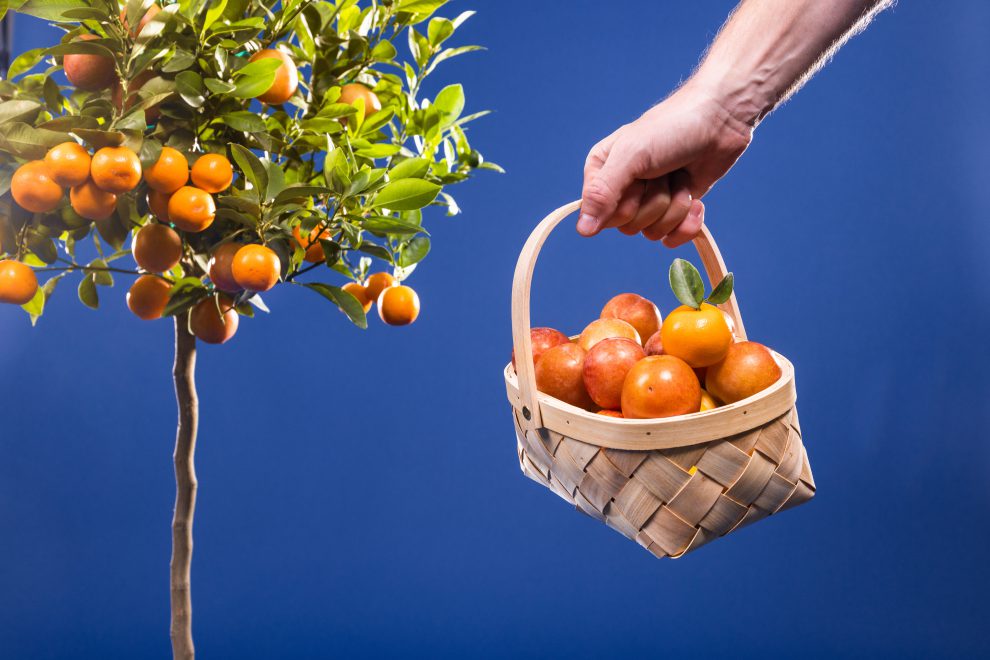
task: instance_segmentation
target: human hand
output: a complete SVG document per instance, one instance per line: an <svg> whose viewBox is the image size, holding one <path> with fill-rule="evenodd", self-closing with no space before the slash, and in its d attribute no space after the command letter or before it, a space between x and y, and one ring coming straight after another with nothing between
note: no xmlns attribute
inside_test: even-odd
<svg viewBox="0 0 990 660"><path fill-rule="evenodd" d="M689 83L633 122L622 127L593 147L586 160L581 210L577 225L580 234L591 237L606 227L615 227L628 236L640 232L649 240L662 240L667 247L675 247L692 239L699 233L704 220L704 205L700 199L732 166L751 142L753 125L733 116L710 92Z"/></svg>

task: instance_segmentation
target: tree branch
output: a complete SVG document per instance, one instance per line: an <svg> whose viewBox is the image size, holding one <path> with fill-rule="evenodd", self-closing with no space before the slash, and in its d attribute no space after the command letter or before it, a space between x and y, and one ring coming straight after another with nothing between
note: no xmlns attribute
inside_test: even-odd
<svg viewBox="0 0 990 660"><path fill-rule="evenodd" d="M192 660L195 654L192 636L192 620L190 571L193 545L192 530L197 488L194 459L198 422L198 400L195 385L196 339L188 330L188 314L175 316L175 358L173 374L178 410L178 423L175 449L173 458L176 482L176 496L172 530L172 553L170 567L171 620L170 632L174 659L179 660Z"/></svg>

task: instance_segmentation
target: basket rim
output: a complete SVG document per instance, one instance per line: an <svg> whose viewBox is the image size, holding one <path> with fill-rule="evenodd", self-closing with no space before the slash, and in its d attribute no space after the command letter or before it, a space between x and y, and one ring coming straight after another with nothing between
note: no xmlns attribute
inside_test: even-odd
<svg viewBox="0 0 990 660"><path fill-rule="evenodd" d="M599 415L559 400L541 392L537 393L543 425L547 429L586 443L607 448L640 451L683 447L710 442L755 429L788 412L797 402L794 367L787 358L771 349L771 353L782 370L781 378L768 388L746 399L707 411L665 418L645 419L628 419ZM514 368L510 361L503 370L509 403L518 414L522 414L523 405Z"/></svg>

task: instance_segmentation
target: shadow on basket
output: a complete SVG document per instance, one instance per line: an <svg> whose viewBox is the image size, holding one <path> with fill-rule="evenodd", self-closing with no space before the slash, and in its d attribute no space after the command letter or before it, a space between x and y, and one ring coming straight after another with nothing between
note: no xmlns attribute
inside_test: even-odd
<svg viewBox="0 0 990 660"><path fill-rule="evenodd" d="M504 376L517 436L517 451L522 471L585 513L615 529L659 557L677 557L755 521L811 500L815 487L798 420L793 366L784 356L771 353L782 374L774 384L748 398L702 412L654 419L616 418L593 413L537 391L530 331L530 287L536 259L548 235L561 221L579 208L578 201L551 212L532 232L519 257L513 282L512 303L513 345L517 368L507 364ZM711 283L721 282L727 271L712 236L705 227L694 243ZM745 331L734 294L718 306L734 321L736 334L745 340Z"/></svg>

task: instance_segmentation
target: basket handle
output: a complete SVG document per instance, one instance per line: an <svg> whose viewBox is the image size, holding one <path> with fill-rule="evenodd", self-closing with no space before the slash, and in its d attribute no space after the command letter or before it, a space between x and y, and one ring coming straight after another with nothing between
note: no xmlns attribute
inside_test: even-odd
<svg viewBox="0 0 990 660"><path fill-rule="evenodd" d="M542 428L542 417L537 396L530 330L530 299L532 278L536 261L542 247L552 230L562 221L580 208L580 201L574 201L553 211L540 222L530 235L519 256L514 274L511 307L513 346L515 352L519 394L523 406L522 413L528 426L534 429ZM712 286L728 273L716 243L705 225L693 242ZM718 306L732 317L735 323L735 334L743 339L747 337L734 292L727 302Z"/></svg>

